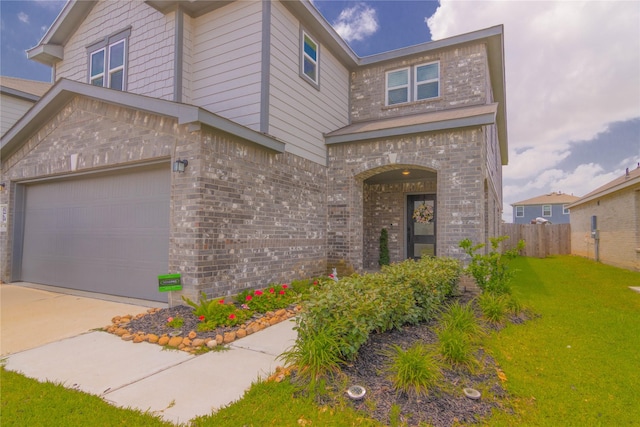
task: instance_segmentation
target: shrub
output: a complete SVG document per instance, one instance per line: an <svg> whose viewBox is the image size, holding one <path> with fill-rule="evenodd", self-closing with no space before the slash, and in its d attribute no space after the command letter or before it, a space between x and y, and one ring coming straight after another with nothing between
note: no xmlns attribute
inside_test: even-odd
<svg viewBox="0 0 640 427"><path fill-rule="evenodd" d="M379 242L379 259L378 264L381 266L385 265L389 265L390 261L388 243L388 231L384 227L381 231Z"/></svg>
<svg viewBox="0 0 640 427"><path fill-rule="evenodd" d="M421 343L417 343L405 351L400 346L392 345L386 353L389 358L386 371L396 391L403 392L409 395L419 396L428 394L429 389L435 386L442 376L439 366L433 354L429 351L427 346Z"/></svg>
<svg viewBox="0 0 640 427"><path fill-rule="evenodd" d="M182 299L194 309L194 315L200 318L201 322L198 326L199 331L213 330L219 326L235 326L244 322L251 317L253 313L251 310L239 309L232 303L225 303L224 299L220 298L207 300L205 292L201 294L198 304L183 295Z"/></svg>
<svg viewBox="0 0 640 427"><path fill-rule="evenodd" d="M286 284L271 284L263 290L246 290L238 294L237 299L239 303L246 304L250 309L260 313L264 313L275 310L287 307L296 301L298 295Z"/></svg>
<svg viewBox="0 0 640 427"><path fill-rule="evenodd" d="M484 317L489 321L496 324L501 323L505 318L507 314L510 297L509 295L499 295L491 293L482 293L478 298L478 304Z"/></svg>
<svg viewBox="0 0 640 427"><path fill-rule="evenodd" d="M318 330L330 329L335 335L340 360L352 360L373 331L383 331L431 318L444 299L451 295L458 281L461 270L459 261L443 258L437 259L429 258L418 261L408 260L404 262L384 267L381 273L361 275L354 274L337 281L323 278L318 286L312 286L308 300L303 303L303 312L297 317L298 340L308 339L304 336Z"/></svg>
<svg viewBox="0 0 640 427"><path fill-rule="evenodd" d="M501 242L509 238L507 235L495 238L490 238L491 244L491 249L488 254L481 254L477 252L483 248L486 244L478 244L474 246L470 239L462 240L459 245L467 255L471 256L471 261L466 270L469 272L483 292L489 292L497 294L507 294L511 292L509 283L513 276L514 272L508 269L508 260L517 256L520 250L524 248L524 241L520 240L516 248L501 253L498 249Z"/></svg>
<svg viewBox="0 0 640 427"><path fill-rule="evenodd" d="M474 356L475 349L469 336L461 330L452 327L436 330L439 341L438 346L439 353L443 361L453 366L463 366L472 369L477 366L477 362Z"/></svg>
<svg viewBox="0 0 640 427"><path fill-rule="evenodd" d="M457 300L453 303L448 305L445 311L440 315L439 330L452 329L460 331L472 341L479 337L483 332L482 328L478 322L473 308L471 304L462 305Z"/></svg>
<svg viewBox="0 0 640 427"><path fill-rule="evenodd" d="M279 357L288 365L294 365L298 367L297 372L303 380L307 380L313 383L325 375L337 372L342 361L340 350L342 346L336 333L329 326L321 329L313 330L305 328L302 332L299 328L298 338L293 346Z"/></svg>

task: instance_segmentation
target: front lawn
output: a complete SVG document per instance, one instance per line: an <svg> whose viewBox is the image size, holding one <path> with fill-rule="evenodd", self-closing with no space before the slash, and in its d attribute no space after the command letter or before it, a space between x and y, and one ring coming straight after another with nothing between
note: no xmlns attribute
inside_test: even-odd
<svg viewBox="0 0 640 427"><path fill-rule="evenodd" d="M523 325L512 325L489 338L485 345L491 351L508 378L505 386L510 393L516 413L512 415L504 413L497 414L488 421L488 425L505 426L521 425L534 426L603 426L640 425L640 294L630 290L628 286L640 286L640 273L611 267L582 258L569 256L558 256L545 259L519 258L512 261L512 267L519 270L513 282L514 292L521 302L532 308L540 317Z"/></svg>
<svg viewBox="0 0 640 427"><path fill-rule="evenodd" d="M504 386L509 393L505 405L506 411L495 412L484 424L494 426L596 426L639 425L640 365L640 294L630 290L628 286L640 286L640 273L614 268L577 257L561 256L544 259L520 258L511 261L511 266L518 271L512 283L513 293L520 302L540 316L519 325L509 324L498 332L493 332L483 339L482 345L497 361L506 376ZM50 384L41 384L1 368L1 400L0 413L2 425L168 425L148 415L112 407L96 397ZM347 403L332 407L296 392L288 381L255 384L240 401L212 415L196 419L192 424L200 426L270 426L333 426L378 425L365 414L354 412Z"/></svg>

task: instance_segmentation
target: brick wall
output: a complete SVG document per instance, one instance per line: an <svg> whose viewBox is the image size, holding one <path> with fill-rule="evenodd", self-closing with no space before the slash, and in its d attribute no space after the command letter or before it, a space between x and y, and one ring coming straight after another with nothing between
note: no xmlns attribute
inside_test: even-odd
<svg viewBox="0 0 640 427"><path fill-rule="evenodd" d="M369 246L381 230L374 229L365 240L365 226L363 219L371 215L363 210L372 207L371 203L363 206L364 195L363 184L365 179L390 169L403 169L407 167L418 167L437 172L436 194L439 219L437 223L437 256L451 256L460 258L464 256L458 246L459 241L467 237L477 242L484 242L486 233L484 184L486 172L481 153L484 136L480 128L469 128L457 131L439 132L400 138L332 145L328 147L329 157L328 200L329 217L328 238L328 266L344 263L360 270L364 265L363 242L368 241ZM396 218L403 213L384 214ZM404 213L404 206L401 202L397 208ZM433 192L429 188L424 193ZM389 200L394 204L398 200Z"/></svg>
<svg viewBox="0 0 640 427"><path fill-rule="evenodd" d="M368 67L363 67L351 73L351 121L357 122L404 115L475 105L482 105L490 102L491 96L487 78L487 65L486 50L483 44L465 46L450 50L432 52L381 63ZM385 72L435 61L440 60L440 97L434 99L408 103L385 107Z"/></svg>
<svg viewBox="0 0 640 427"><path fill-rule="evenodd" d="M211 296L232 294L249 287L265 286L272 282L284 282L326 273L326 168L290 154L275 154L228 135L204 130L201 136L201 143L190 147L180 147L175 155L190 159L188 170L174 181L173 208L174 213L170 259L171 270L182 272L190 286L186 294L204 292Z"/></svg>
<svg viewBox="0 0 640 427"><path fill-rule="evenodd" d="M571 250L572 254L595 259L595 241L591 236L591 215L597 215L597 226L600 231L599 258L602 263L640 271L640 186L635 186L602 197L575 207L571 209Z"/></svg>

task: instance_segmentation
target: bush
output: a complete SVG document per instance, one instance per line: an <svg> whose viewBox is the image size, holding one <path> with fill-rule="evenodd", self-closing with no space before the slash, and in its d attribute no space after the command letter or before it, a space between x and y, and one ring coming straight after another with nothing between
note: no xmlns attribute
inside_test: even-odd
<svg viewBox="0 0 640 427"><path fill-rule="evenodd" d="M381 266L385 265L389 265L390 261L388 243L388 231L384 227L381 231L379 242L379 259L378 264Z"/></svg>
<svg viewBox="0 0 640 427"><path fill-rule="evenodd" d="M389 358L389 362L386 368L386 371L394 387L397 391L416 396L427 395L430 388L434 387L442 377L441 371L433 354L429 351L427 346L421 343L417 343L405 351L397 345L392 345L386 354Z"/></svg>
<svg viewBox="0 0 640 427"><path fill-rule="evenodd" d="M303 310L297 319L298 339L302 342L314 338L308 336L317 331L330 330L336 339L326 344L338 347L325 350L339 357L341 361L352 360L373 331L384 331L431 318L436 312L440 304L453 293L459 279L461 267L458 261L444 258L426 258L419 261L410 260L384 267L381 273L361 275L356 274L343 278L337 282L329 279L322 279L318 286L313 286L307 301L303 303ZM288 357L288 361L304 369L304 360L295 361L299 354Z"/></svg>
<svg viewBox="0 0 640 427"><path fill-rule="evenodd" d="M482 293L478 298L478 304L484 317L491 323L498 324L504 320L509 310L509 302L511 299L509 295L499 295L491 293Z"/></svg>
<svg viewBox="0 0 640 427"><path fill-rule="evenodd" d="M472 343L470 337L461 330L455 328L449 327L435 331L439 340L438 347L439 353L443 361L453 366L464 366L471 370L477 366L477 362L474 356L475 348Z"/></svg>
<svg viewBox="0 0 640 427"><path fill-rule="evenodd" d="M337 372L342 361L339 349L342 347L336 334L329 326L323 329L313 330L305 329L299 336L294 345L280 356L287 365L298 365L298 375L303 379L314 383L319 379L325 375Z"/></svg>
<svg viewBox="0 0 640 427"><path fill-rule="evenodd" d="M478 253L486 244L478 244L474 246L470 239L462 240L459 245L467 255L471 256L471 261L466 270L469 272L483 292L488 292L498 294L510 294L510 290L509 283L513 276L514 272L508 269L508 265L507 261L517 256L520 250L524 248L524 241L520 240L516 248L502 253L498 251L500 243L509 238L507 235L495 238L490 238L491 244L491 249L489 253L485 255Z"/></svg>
<svg viewBox="0 0 640 427"><path fill-rule="evenodd" d="M231 303L225 303L224 299L220 298L211 300L207 300L205 292L201 294L198 304L183 295L182 299L189 305L194 308L194 315L200 318L201 322L198 326L199 331L213 330L219 326L235 326L244 322L252 316L253 312L247 309L240 309Z"/></svg>
<svg viewBox="0 0 640 427"><path fill-rule="evenodd" d="M287 307L296 301L298 295L286 284L271 284L263 290L246 290L238 294L237 299L239 303L246 304L250 309L260 313L264 313L275 310Z"/></svg>

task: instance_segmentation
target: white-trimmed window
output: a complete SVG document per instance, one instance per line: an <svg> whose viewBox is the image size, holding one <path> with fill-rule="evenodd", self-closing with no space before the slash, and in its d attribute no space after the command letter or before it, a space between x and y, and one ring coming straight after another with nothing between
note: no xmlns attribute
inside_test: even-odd
<svg viewBox="0 0 640 427"><path fill-rule="evenodd" d="M313 38L305 31L301 29L301 62L300 60L301 67L300 74L311 83L317 87L319 84L319 45L314 38Z"/></svg>
<svg viewBox="0 0 640 427"><path fill-rule="evenodd" d="M130 33L130 29L127 29L91 45L87 49L89 56L89 83L96 86L100 86L123 91L126 90L127 68L127 43Z"/></svg>
<svg viewBox="0 0 640 427"><path fill-rule="evenodd" d="M438 60L434 62L417 65L411 68L404 68L386 72L385 85L385 105L389 106L408 102L424 100L436 98L440 96L440 64Z"/></svg>
<svg viewBox="0 0 640 427"><path fill-rule="evenodd" d="M437 98L439 95L439 62L435 62L426 64L415 66L415 100L421 100L433 98Z"/></svg>
<svg viewBox="0 0 640 427"><path fill-rule="evenodd" d="M401 103L405 103L409 101L409 68L391 71L386 73L386 105L393 105Z"/></svg>
<svg viewBox="0 0 640 427"><path fill-rule="evenodd" d="M552 215L552 206L550 205L543 205L542 208L542 216L545 217L551 217Z"/></svg>
<svg viewBox="0 0 640 427"><path fill-rule="evenodd" d="M563 204L563 214L566 215L570 214L570 211L567 206L569 205L567 204Z"/></svg>
<svg viewBox="0 0 640 427"><path fill-rule="evenodd" d="M516 217L524 217L524 206L516 206Z"/></svg>

